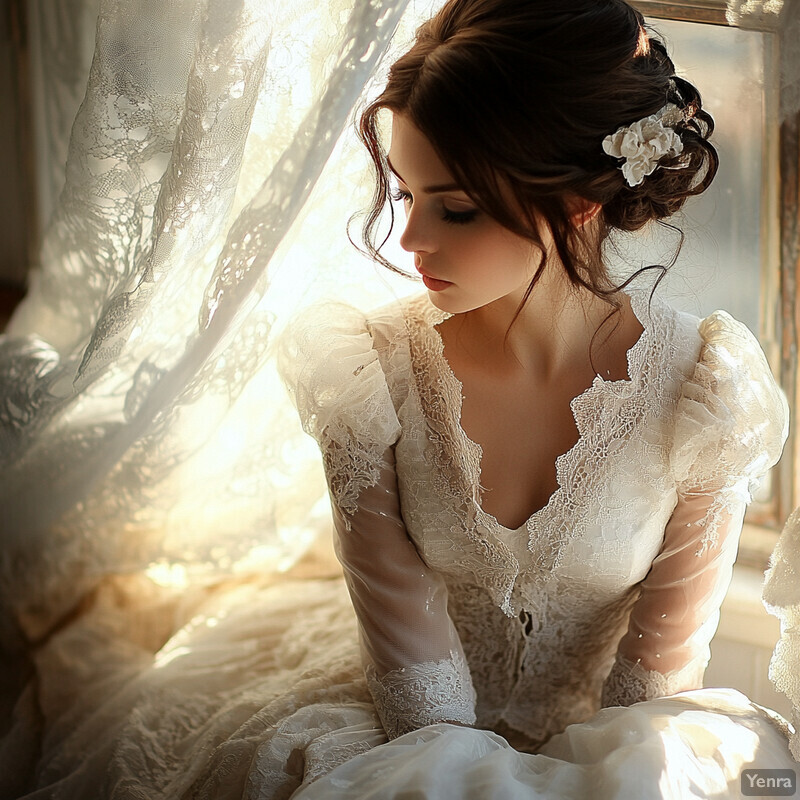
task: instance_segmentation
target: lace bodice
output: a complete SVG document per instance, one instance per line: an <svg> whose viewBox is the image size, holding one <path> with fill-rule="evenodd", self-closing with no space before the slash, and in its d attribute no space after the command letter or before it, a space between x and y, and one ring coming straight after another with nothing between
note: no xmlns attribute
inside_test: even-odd
<svg viewBox="0 0 800 800"><path fill-rule="evenodd" d="M494 728L520 748L533 748L570 723L588 718L601 703L622 704L699 686L736 550L737 535L752 482L777 460L786 431L786 406L752 334L721 311L702 321L635 293L631 304L645 331L628 354L629 380L605 381L601 377L571 403L579 435L576 444L556 461L558 486L548 503L515 532L504 527L481 507L480 447L469 439L460 425L461 387L445 359L436 325L445 317L423 297L400 302L365 318L346 306L328 310L312 312L287 343L283 364L307 430L321 442L337 523L339 552L361 625L367 671L378 710L390 735L441 720ZM427 670L430 692L419 694ZM407 549L392 551L396 537Z"/></svg>

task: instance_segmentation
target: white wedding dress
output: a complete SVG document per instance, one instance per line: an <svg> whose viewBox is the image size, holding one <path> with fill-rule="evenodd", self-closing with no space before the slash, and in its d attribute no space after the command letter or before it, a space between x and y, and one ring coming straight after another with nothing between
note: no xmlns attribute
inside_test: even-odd
<svg viewBox="0 0 800 800"><path fill-rule="evenodd" d="M423 297L398 302L367 317L345 305L311 309L284 337L281 364L306 428L321 444L333 502L337 546L346 579L292 574L278 578L224 583L179 598L152 593L149 610L137 577L110 579L75 622L53 636L36 656L40 710L49 720L29 798L263 798L408 798L637 798L738 797L742 769L793 768L787 723L733 690L699 689L721 601L729 581L742 514L754 481L778 459L786 433L787 409L754 336L723 312L701 321L635 292L631 303L645 331L629 353L629 381L596 381L572 403L580 439L557 463L558 490L519 530L507 530L481 508L480 449L460 427L461 387L444 358L436 324L444 317ZM0 745L0 768L25 757L33 707L22 699L13 731ZM178 618L187 620L178 633L160 640ZM134 628L127 607L135 596L138 612Z"/></svg>
<svg viewBox="0 0 800 800"><path fill-rule="evenodd" d="M737 797L742 768L792 765L785 724L732 691L694 691L676 698L654 699L701 687L721 601L728 586L743 512L754 481L777 460L786 434L787 411L756 341L747 329L720 311L702 322L636 292L630 299L645 332L628 354L629 381L605 381L599 377L572 404L580 439L557 463L558 490L517 530L507 529L481 508L480 450L460 426L461 386L447 363L436 324L446 318L423 297L391 306L366 319L344 307L312 310L284 358L306 428L320 442L333 501L339 556L358 616L367 682L390 744L357 758L300 794L303 798L420 796L425 797ZM340 755L365 746L342 731Z"/></svg>

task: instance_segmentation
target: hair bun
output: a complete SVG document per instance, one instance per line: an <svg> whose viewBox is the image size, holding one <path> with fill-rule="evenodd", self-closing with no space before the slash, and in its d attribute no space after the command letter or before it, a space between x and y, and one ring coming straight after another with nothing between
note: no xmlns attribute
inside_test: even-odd
<svg viewBox="0 0 800 800"><path fill-rule="evenodd" d="M689 82L677 76L672 76L667 101L678 107L683 113L683 119L671 126L682 142L682 152L670 160L664 161L637 186L630 186L619 172L618 193L603 205L607 224L625 231L636 231L651 221L665 219L680 210L688 198L700 194L710 185L716 174L719 162L717 151L708 140L714 129L714 119L703 109L699 91ZM662 62L666 56L662 43L651 39L651 48Z"/></svg>

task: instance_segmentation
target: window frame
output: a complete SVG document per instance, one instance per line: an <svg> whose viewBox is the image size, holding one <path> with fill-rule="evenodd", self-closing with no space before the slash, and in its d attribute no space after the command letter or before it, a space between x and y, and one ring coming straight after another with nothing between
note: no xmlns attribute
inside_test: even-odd
<svg viewBox="0 0 800 800"><path fill-rule="evenodd" d="M675 2L665 2L661 0L631 0L631 4L647 17L699 23L722 25L728 25L727 14L727 3L723 0L679 0Z"/></svg>
<svg viewBox="0 0 800 800"><path fill-rule="evenodd" d="M800 308L798 304L798 279L800 268L800 111L791 87L781 84L780 75L800 76L800 54L787 44L800 25L800 2L785 1L781 12L747 20L747 29L765 32L764 95L764 135L761 231L761 298L759 338L773 370L787 397L792 421L800 418L800 372L797 361L800 348ZM792 424L782 459L771 475L772 486L769 501L756 504L749 510L740 550L740 560L763 568L774 546L778 531L793 509L800 504L800 438ZM678 0L674 2L659 0L630 0L647 18L736 27L724 0Z"/></svg>

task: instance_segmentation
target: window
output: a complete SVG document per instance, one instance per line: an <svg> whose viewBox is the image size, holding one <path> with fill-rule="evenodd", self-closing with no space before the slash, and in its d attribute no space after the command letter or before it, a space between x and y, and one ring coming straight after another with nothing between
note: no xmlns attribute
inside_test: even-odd
<svg viewBox="0 0 800 800"><path fill-rule="evenodd" d="M800 225L798 221L799 120L796 83L800 74L800 57L796 43L800 38L800 6L781 0L748 2L748 15L738 16L727 9L724 0L683 0L679 2L633 1L666 40L680 73L697 85L718 125L715 141L721 156L720 174L709 192L688 205L680 225L687 239L673 273L665 283L665 294L678 306L703 316L715 308L725 308L756 332L788 399L793 419L800 418L797 358L798 328L796 280L800 249ZM748 513L748 524L742 544L741 559L762 565L773 547L777 530L800 500L799 438L792 429L783 457ZM664 248L649 242L655 262L664 263Z"/></svg>

